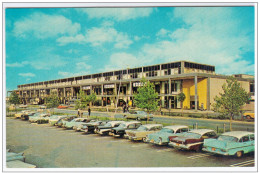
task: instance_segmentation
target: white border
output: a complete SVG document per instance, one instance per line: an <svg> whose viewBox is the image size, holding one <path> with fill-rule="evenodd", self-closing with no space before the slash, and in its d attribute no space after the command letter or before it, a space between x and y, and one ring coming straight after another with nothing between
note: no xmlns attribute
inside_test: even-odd
<svg viewBox="0 0 260 173"><path fill-rule="evenodd" d="M257 43L258 33L257 27L258 23L258 5L255 1L247 3L241 2L236 3L232 2L225 3L225 1L221 2L215 2L211 3L205 2L195 3L197 1L191 0L192 3L185 2L177 3L173 3L169 2L163 3L154 2L150 3L143 2L139 3L133 3L129 2L123 3L114 2L114 3L109 2L105 2L97 3L98 2L84 3L81 2L73 3L70 2L66 3L57 2L53 3L44 2L38 3L33 3L36 1L30 0L28 2L24 3L11 2L11 1L2 3L2 10L3 27L2 25L3 33L3 46L2 44L3 52L3 65L5 65L5 60L6 56L5 51L5 9L8 8L56 8L61 7L59 8L70 7L70 8L77 7L139 7L157 7L184 6L255 6L255 89L256 87L255 95L258 99L257 90L257 84L258 80L257 75L257 68L258 62L257 58L258 52L258 45ZM3 101L3 104L1 104L3 107L3 119L1 119L3 126L3 147L2 145L3 152L2 154L3 158L2 162L4 171L24 171L28 172L43 171L67 171L71 172L78 171L111 171L115 172L122 171L169 171L176 171L180 172L187 171L193 171L206 172L213 171L212 168L216 171L231 171L248 172L257 171L258 161L257 154L258 154L256 146L255 156L255 167L192 167L176 167L136 168L42 168L32 169L10 168L6 168L6 130L6 124L2 122L6 122L5 108L6 88L6 72L4 67L3 69L3 94L3 98L0 102ZM256 100L255 109L258 113L257 106L257 98ZM258 137L256 134L256 144L254 145L258 146L257 143ZM255 122L255 130L258 130L256 124ZM256 122L258 122L258 119L256 115Z"/></svg>

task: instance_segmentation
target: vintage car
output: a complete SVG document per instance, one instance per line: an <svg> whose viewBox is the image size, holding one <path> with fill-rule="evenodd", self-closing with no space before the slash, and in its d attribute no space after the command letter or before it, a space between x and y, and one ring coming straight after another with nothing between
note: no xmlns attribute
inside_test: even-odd
<svg viewBox="0 0 260 173"><path fill-rule="evenodd" d="M86 122L78 123L77 124L73 126L73 130L78 131L82 131L80 130L82 125L90 123L93 123L97 121L96 119L89 119L88 117L88 120Z"/></svg>
<svg viewBox="0 0 260 173"><path fill-rule="evenodd" d="M75 115L68 115L67 117L59 119L57 122L56 124L55 122L55 126L61 127L65 127L63 126L68 122L72 121L74 119L78 117Z"/></svg>
<svg viewBox="0 0 260 173"><path fill-rule="evenodd" d="M79 126L77 130L79 130L83 132L95 133L94 132L95 128L98 126L103 126L108 122L106 121L94 121L96 122L91 122L82 124Z"/></svg>
<svg viewBox="0 0 260 173"><path fill-rule="evenodd" d="M182 133L185 132L189 131L189 130L188 126L182 125L173 125L171 126L166 126L159 131L159 132L148 134L145 140L145 142L147 142L158 145L167 145L169 142L169 136L173 136L173 135L177 136Z"/></svg>
<svg viewBox="0 0 260 173"><path fill-rule="evenodd" d="M230 132L227 132L222 134L216 139L206 139L204 140L204 144L202 150L204 151L222 155L234 155L237 157L242 157L244 153L245 154L250 152L254 152L255 148L254 135L254 133L245 131L234 131Z"/></svg>
<svg viewBox="0 0 260 173"><path fill-rule="evenodd" d="M134 113L126 113L124 114L124 118L128 119L143 120L147 120L149 117L149 120L152 120L153 119L153 115L151 114L147 114L147 112L143 111L134 111Z"/></svg>
<svg viewBox="0 0 260 173"><path fill-rule="evenodd" d="M15 118L21 118L22 115L32 112L29 110L24 110L20 112L15 114Z"/></svg>
<svg viewBox="0 0 260 173"><path fill-rule="evenodd" d="M243 118L248 120L256 118L255 117L255 113L252 111L248 111L243 113Z"/></svg>
<svg viewBox="0 0 260 173"><path fill-rule="evenodd" d="M36 113L34 112L28 112L26 113L21 115L21 120L29 120L29 117L34 115Z"/></svg>
<svg viewBox="0 0 260 173"><path fill-rule="evenodd" d="M109 133L110 131L111 133L112 128L117 127L122 123L125 121L110 121L103 126L97 126L94 131L96 133L102 135L108 135Z"/></svg>
<svg viewBox="0 0 260 173"><path fill-rule="evenodd" d="M163 125L159 124L145 124L147 125L143 125L138 128L139 129L133 130L126 130L126 136L131 140L137 140L135 141L141 140L145 141L147 135L153 133L154 133L162 129L163 127Z"/></svg>
<svg viewBox="0 0 260 173"><path fill-rule="evenodd" d="M112 128L111 132L111 136L112 135L116 137L123 137L125 133L125 130L137 129L138 128L142 125L141 122L137 121L126 121L128 122L121 123L118 127Z"/></svg>
<svg viewBox="0 0 260 173"><path fill-rule="evenodd" d="M199 151L202 149L204 139L213 138L217 138L217 135L215 131L214 130L206 129L195 129L188 132L184 133L179 136L175 136L169 137L170 142L169 143L168 145L178 149L192 150Z"/></svg>
<svg viewBox="0 0 260 173"><path fill-rule="evenodd" d="M48 113L38 113L34 114L34 115L29 117L29 122L34 123L38 123L39 121L37 120L42 120L46 118L46 119L49 118L50 114Z"/></svg>
<svg viewBox="0 0 260 173"><path fill-rule="evenodd" d="M48 123L53 126L61 119L67 117L67 115L53 115L49 117Z"/></svg>
<svg viewBox="0 0 260 173"><path fill-rule="evenodd" d="M66 125L65 123L64 128L69 129L74 129L72 128L78 124L85 123L83 122L88 122L91 120L87 118L76 118L71 121L67 122L66 121Z"/></svg>

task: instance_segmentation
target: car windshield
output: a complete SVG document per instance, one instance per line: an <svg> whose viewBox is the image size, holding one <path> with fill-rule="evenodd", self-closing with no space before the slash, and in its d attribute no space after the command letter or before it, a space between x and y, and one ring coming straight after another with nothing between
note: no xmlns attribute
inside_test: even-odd
<svg viewBox="0 0 260 173"><path fill-rule="evenodd" d="M218 140L223 141L236 142L238 141L238 138L232 136L220 135L218 138Z"/></svg>
<svg viewBox="0 0 260 173"><path fill-rule="evenodd" d="M147 131L148 129L148 128L144 126L141 126L136 130L141 131Z"/></svg>
<svg viewBox="0 0 260 173"><path fill-rule="evenodd" d="M194 139L198 139L202 136L200 134L189 132L183 134L184 137L188 137Z"/></svg>
<svg viewBox="0 0 260 173"><path fill-rule="evenodd" d="M120 128L125 128L127 126L123 123L118 126Z"/></svg>
<svg viewBox="0 0 260 173"><path fill-rule="evenodd" d="M111 123L108 123L103 126L107 127L112 127Z"/></svg>
<svg viewBox="0 0 260 173"><path fill-rule="evenodd" d="M174 131L172 129L164 128L159 131L162 132L172 133Z"/></svg>
<svg viewBox="0 0 260 173"><path fill-rule="evenodd" d="M135 113L141 115L146 115L147 113L142 111L138 111L138 112Z"/></svg>

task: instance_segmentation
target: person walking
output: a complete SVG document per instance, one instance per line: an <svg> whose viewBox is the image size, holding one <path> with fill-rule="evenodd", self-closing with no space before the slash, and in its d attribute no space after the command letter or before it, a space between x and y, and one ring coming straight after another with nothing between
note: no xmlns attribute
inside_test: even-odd
<svg viewBox="0 0 260 173"><path fill-rule="evenodd" d="M77 116L79 119L80 115L80 109L78 109Z"/></svg>
<svg viewBox="0 0 260 173"><path fill-rule="evenodd" d="M91 111L90 106L88 109L88 114L90 117Z"/></svg>

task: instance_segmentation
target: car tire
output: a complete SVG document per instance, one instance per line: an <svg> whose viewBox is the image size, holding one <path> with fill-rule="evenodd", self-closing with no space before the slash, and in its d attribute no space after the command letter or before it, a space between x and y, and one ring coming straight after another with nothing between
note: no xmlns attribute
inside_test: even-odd
<svg viewBox="0 0 260 173"><path fill-rule="evenodd" d="M243 156L243 151L237 151L235 155L236 155L237 158L239 158Z"/></svg>
<svg viewBox="0 0 260 173"><path fill-rule="evenodd" d="M250 120L251 118L248 114L246 117L247 120Z"/></svg>
<svg viewBox="0 0 260 173"><path fill-rule="evenodd" d="M145 137L141 139L143 140L141 141L146 142L146 137Z"/></svg>

